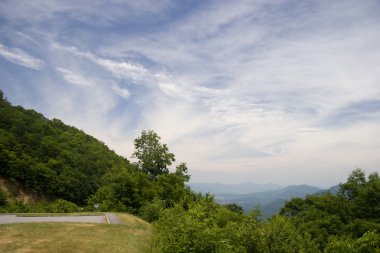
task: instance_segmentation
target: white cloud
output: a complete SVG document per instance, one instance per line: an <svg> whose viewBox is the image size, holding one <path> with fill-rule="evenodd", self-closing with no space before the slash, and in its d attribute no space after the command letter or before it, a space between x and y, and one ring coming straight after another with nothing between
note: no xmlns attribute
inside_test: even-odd
<svg viewBox="0 0 380 253"><path fill-rule="evenodd" d="M146 72L148 72L143 66L126 62L120 62L108 59L97 58L95 57L90 57L91 61L92 60L96 63L104 67L115 75L116 77L121 78L129 78L136 82L140 82L145 80L149 74Z"/></svg>
<svg viewBox="0 0 380 253"><path fill-rule="evenodd" d="M185 94L189 99L149 110L146 124L157 130L173 143L180 154L188 158L195 166L195 170L229 169L233 167L236 173L255 174L244 169L250 166L254 170L291 170L293 166L305 178L309 172L309 182L314 180L312 175L323 167L326 172L335 167L345 171L340 176L366 160L353 155L349 162L344 162L344 152L351 153L344 145L338 153L331 152L327 160L318 162L327 150L334 149L331 144L340 142L334 136L339 132L331 131L322 122L347 104L365 99L379 99L380 92L377 80L380 76L375 66L379 66L380 52L377 46L380 42L379 21L364 17L369 9L350 1L345 5L336 6L326 14L323 4L315 6L316 13L305 12L302 16L311 18L302 23L299 17L288 17L283 22L276 20L275 26L261 20L253 21L237 18L245 15L245 10L230 13L227 5L220 5L218 11L191 17L183 23L173 25L173 30L163 32L153 40L140 38L123 42L103 52L118 55L117 50L123 51L132 50L140 52L176 71L176 80L184 80L175 84L162 82L159 87L167 94ZM252 149L252 157L241 158L238 153L247 147ZM269 158L254 157L255 151L271 154ZM226 159L217 154L235 153L235 159ZM364 147L371 144L359 138L354 142ZM217 73L222 74L228 81L212 79ZM200 91L219 85L218 81L222 82L219 89L211 88L209 94ZM359 126L355 126L357 136L366 133ZM328 147L323 146L325 138L332 142ZM315 154L306 150L321 147ZM343 138L350 139L350 134L346 132ZM231 25L235 28L219 30ZM254 11L252 16L261 15ZM378 123L368 123L374 127ZM220 160L212 160L213 155ZM338 17L333 14L339 12ZM301 172L302 168L308 172Z"/></svg>
<svg viewBox="0 0 380 253"><path fill-rule="evenodd" d="M37 70L39 70L43 67L44 61L35 57L32 56L21 49L17 48L8 48L2 44L0 42L0 55L6 59L16 64L29 68Z"/></svg>
<svg viewBox="0 0 380 253"><path fill-rule="evenodd" d="M152 78L152 74L145 68L141 65L125 61L118 61L110 59L99 57L94 54L90 52L83 52L74 47L68 47L64 46L54 43L52 48L54 48L68 52L78 56L83 57L100 66L111 72L115 77L122 79L126 78L130 79L138 84L140 82L144 82Z"/></svg>
<svg viewBox="0 0 380 253"><path fill-rule="evenodd" d="M372 112L354 122L331 126L336 115L343 117L341 110L362 101L380 101L380 96L378 67L380 63L380 22L378 14L379 4L375 1L347 1L336 3L329 1L303 2L273 1L203 2L201 6L190 8L179 19L175 3L166 2L157 8L148 1L117 2L102 10L106 2L100 1L91 6L77 8L74 2L51 2L40 5L31 4L42 16L30 17L34 31L27 33L31 42L35 39L36 30L49 35L50 46L44 59L56 69L66 81L78 85L92 85L90 89L77 89L69 87L64 101L59 92L52 103L62 99L54 109L64 108L63 119L67 119L105 141L122 154L130 152L132 140L143 129L155 129L181 162L187 161L196 180L209 171L220 176L218 180L229 181L235 177L247 181L264 180L287 184L296 182L323 184L333 184L355 166L372 166L380 161L374 153L379 150L380 142L374 137L378 128L378 112ZM141 15L133 14L125 20L119 17L133 10L140 14L154 13L147 20L131 19ZM24 6L15 10L13 20L26 19ZM73 27L78 21L87 25L75 27L76 35L68 39L67 26ZM330 182L324 182L323 177L338 167ZM51 21L54 33L42 25L47 20ZM89 25L96 25L96 32L85 28ZM45 97L56 91L52 87Z"/></svg>
<svg viewBox="0 0 380 253"><path fill-rule="evenodd" d="M81 86L91 86L91 85L90 81L83 77L67 69L63 68L57 68L57 71L62 75L66 82Z"/></svg>
<svg viewBox="0 0 380 253"><path fill-rule="evenodd" d="M116 94L125 99L129 99L130 95L130 93L128 89L119 87L118 85L114 84L113 83L112 88L116 93Z"/></svg>

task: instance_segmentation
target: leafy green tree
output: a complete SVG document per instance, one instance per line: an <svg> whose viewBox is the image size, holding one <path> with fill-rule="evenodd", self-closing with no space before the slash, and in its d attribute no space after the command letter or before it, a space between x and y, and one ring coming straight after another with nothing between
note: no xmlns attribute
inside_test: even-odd
<svg viewBox="0 0 380 253"><path fill-rule="evenodd" d="M168 207L172 207L177 203L181 202L186 196L191 194L191 190L184 184L184 177L175 173L168 173L170 174L165 174L158 177L155 183L157 187L157 195L160 199L165 200L166 206Z"/></svg>
<svg viewBox="0 0 380 253"><path fill-rule="evenodd" d="M157 198L156 198L151 202L147 203L143 206L141 207L139 211L139 215L144 219L149 222L157 221L160 218L161 214L164 210L166 205L165 206L165 201Z"/></svg>
<svg viewBox="0 0 380 253"><path fill-rule="evenodd" d="M94 195L88 200L91 205L98 203L101 207L101 210L106 211L112 210L117 211L128 211L132 213L138 213L139 208L153 199L155 192L155 187L147 175L139 172L133 173L127 168L113 168L102 177L102 185Z"/></svg>
<svg viewBox="0 0 380 253"><path fill-rule="evenodd" d="M184 182L189 182L190 179L190 175L188 175L188 169L186 163L180 163L177 167L176 165L176 169L175 173L176 175L181 177L182 178Z"/></svg>
<svg viewBox="0 0 380 253"><path fill-rule="evenodd" d="M143 130L140 137L139 137L134 140L134 144L135 150L132 156L133 157L138 159L137 164L141 171L146 173L154 180L160 175L170 173L168 168L175 160L175 155L169 152L169 150L166 144L161 144L160 141L161 137L157 135L158 134L151 130Z"/></svg>
<svg viewBox="0 0 380 253"><path fill-rule="evenodd" d="M374 231L367 231L361 238L355 239L347 235L338 237L331 237L324 251L326 253L380 253L380 234Z"/></svg>
<svg viewBox="0 0 380 253"><path fill-rule="evenodd" d="M244 211L242 207L235 203L229 203L231 204L226 204L225 207L229 210L236 213L241 214L245 213L244 212Z"/></svg>
<svg viewBox="0 0 380 253"><path fill-rule="evenodd" d="M365 173L364 171L360 169L356 169L350 174L346 183L340 185L341 193L349 199L347 200L352 200L357 197L360 193L361 188L366 184L366 180Z"/></svg>
<svg viewBox="0 0 380 253"><path fill-rule="evenodd" d="M53 212L63 213L78 212L79 210L78 206L75 204L69 201L63 200L64 199L59 199L55 201L54 201L52 205Z"/></svg>
<svg viewBox="0 0 380 253"><path fill-rule="evenodd" d="M285 203L284 207L281 209L280 214L291 218L298 230L311 235L321 251L325 249L329 252L360 252L353 248L357 238L360 238L369 231L380 231L380 226L379 222L380 214L380 179L377 173L370 174L367 179L364 171L360 169L355 169L349 176L346 182L341 184L340 192L336 195L328 193L308 196L305 199L295 198Z"/></svg>
<svg viewBox="0 0 380 253"><path fill-rule="evenodd" d="M380 218L380 178L377 172L369 175L367 179L363 170L357 169L351 173L346 183L341 184L341 194L347 198L352 205L352 210L356 218L365 219L376 219Z"/></svg>
<svg viewBox="0 0 380 253"><path fill-rule="evenodd" d="M261 228L263 236L262 240L265 241L260 245L265 246L258 251L260 252L277 253L315 252L319 252L316 244L312 242L311 238L309 237L307 233L301 234L290 220L284 217L280 216L275 216L269 221L261 225Z"/></svg>
<svg viewBox="0 0 380 253"><path fill-rule="evenodd" d="M203 197L200 201L193 203L187 212L182 206L176 205L174 208L166 209L162 214L156 225L158 230L156 245L160 252L192 252L201 253L224 252L246 252L244 247L238 243L239 234L236 230L240 227L233 221L225 219L229 217L234 217L236 214L219 205L214 202L213 198ZM226 215L226 211L232 213L232 216Z"/></svg>

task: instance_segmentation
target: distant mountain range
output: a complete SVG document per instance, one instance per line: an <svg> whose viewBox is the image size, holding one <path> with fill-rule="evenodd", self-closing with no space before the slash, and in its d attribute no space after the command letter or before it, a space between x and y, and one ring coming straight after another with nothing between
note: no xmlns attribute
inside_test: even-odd
<svg viewBox="0 0 380 253"><path fill-rule="evenodd" d="M335 186L325 190L313 186L305 185L295 185L284 187L274 184L258 184L254 183L232 184L210 183L189 183L190 187L196 192L209 193L215 195L215 199L218 203L222 204L235 203L239 205L248 213L253 208L260 207L264 218L268 218L278 213L286 201L296 197L303 198L311 194L317 194L329 191L334 194L338 192L340 186Z"/></svg>
<svg viewBox="0 0 380 253"><path fill-rule="evenodd" d="M273 184L261 184L251 183L233 184L211 183L189 183L190 187L196 192L211 193L215 195L224 194L248 194L252 193L269 191L274 190L281 189L284 187L279 185Z"/></svg>

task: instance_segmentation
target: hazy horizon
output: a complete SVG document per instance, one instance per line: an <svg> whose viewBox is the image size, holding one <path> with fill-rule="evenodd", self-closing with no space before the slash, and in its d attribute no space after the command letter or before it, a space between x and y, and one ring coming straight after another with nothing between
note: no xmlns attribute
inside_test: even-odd
<svg viewBox="0 0 380 253"><path fill-rule="evenodd" d="M345 181L352 170L360 167L368 173L380 171L380 55L380 2L375 0L351 1L296 1L284 0L262 1L149 1L0 1L0 88L11 103L37 110L49 118L57 118L80 129L104 142L119 154L129 159L133 151L133 140L146 128L157 132L175 155L178 163L186 161L193 182L210 182L233 183L249 182L285 185L307 184L322 187L329 187Z"/></svg>

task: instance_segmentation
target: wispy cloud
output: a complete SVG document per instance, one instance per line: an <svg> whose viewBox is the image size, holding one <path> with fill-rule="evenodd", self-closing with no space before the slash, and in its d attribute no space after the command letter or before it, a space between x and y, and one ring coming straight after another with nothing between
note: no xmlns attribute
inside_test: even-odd
<svg viewBox="0 0 380 253"><path fill-rule="evenodd" d="M85 78L67 69L63 68L57 68L57 71L62 75L65 80L66 81L73 84L81 86L91 86L91 83Z"/></svg>
<svg viewBox="0 0 380 253"><path fill-rule="evenodd" d="M123 98L125 99L129 99L130 95L130 93L128 89L119 87L118 85L114 84L113 83L112 88L117 94L118 95Z"/></svg>
<svg viewBox="0 0 380 253"><path fill-rule="evenodd" d="M21 49L17 48L8 48L2 44L0 42L0 55L6 59L18 65L37 70L39 70L43 67L44 61L35 57L32 56L26 52Z"/></svg>
<svg viewBox="0 0 380 253"><path fill-rule="evenodd" d="M212 89L191 85L191 81L179 77L173 76L164 71L159 71L148 68L141 64L123 60L122 61L115 59L100 57L91 52L86 51L86 52L81 51L74 47L63 46L53 42L53 48L84 58L108 71L116 78L122 80L127 80L136 85L146 85L149 87L156 87L164 94L173 97L182 98L187 100L192 98L196 94L201 94L206 95L214 92ZM120 90L114 86L112 88L120 94Z"/></svg>
<svg viewBox="0 0 380 253"><path fill-rule="evenodd" d="M326 119L323 123L329 126L334 127L338 127L343 125L347 125L356 124L364 121L368 122L375 121L380 121L380 100L366 100L362 101L351 103L344 107L338 109L330 115Z"/></svg>
<svg viewBox="0 0 380 253"><path fill-rule="evenodd" d="M378 128L380 91L379 87L380 43L380 6L377 0L332 2L327 0L315 1L194 1L190 4L179 1L145 1L96 1L89 6L70 1L26 2L20 5L11 0L0 3L0 14L7 21L5 30L14 32L1 33L0 37L9 47L1 46L13 60L27 52L36 52L47 67L32 82L43 82L42 96L35 99L37 107L42 100L51 106L50 115L54 114L100 138L120 153L127 156L131 153L133 139L143 129L155 129L181 161L187 161L192 170L193 179L200 181L205 174L212 180L260 180L285 183L298 181L321 184L333 184L355 166L374 168L380 161L374 152L379 150L380 143L374 137ZM328 173L335 173L330 182L322 177ZM32 51L27 48L28 42L33 44ZM25 50L20 54L17 48Z"/></svg>
<svg viewBox="0 0 380 253"><path fill-rule="evenodd" d="M87 59L111 72L116 77L121 79L126 78L131 80L138 84L147 80L151 78L152 74L145 68L141 65L125 61L118 61L110 59L99 57L94 54L90 52L83 52L74 47L68 47L56 44L54 44L53 47L73 54Z"/></svg>

